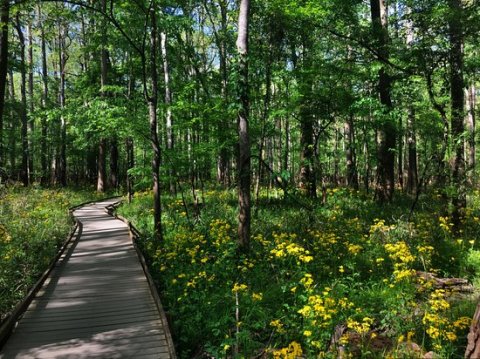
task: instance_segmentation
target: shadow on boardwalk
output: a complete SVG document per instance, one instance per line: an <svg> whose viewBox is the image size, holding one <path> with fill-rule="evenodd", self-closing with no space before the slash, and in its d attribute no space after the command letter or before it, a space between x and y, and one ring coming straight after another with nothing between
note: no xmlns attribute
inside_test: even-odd
<svg viewBox="0 0 480 359"><path fill-rule="evenodd" d="M103 209L117 200L108 200L85 206L75 210L74 215L84 226L80 237L61 262L52 272L42 288L32 302L12 335L0 354L0 358L56 358L69 359L92 358L171 358L175 357L169 338L168 328L153 298L145 275L129 236L129 230L125 223L108 215Z"/></svg>

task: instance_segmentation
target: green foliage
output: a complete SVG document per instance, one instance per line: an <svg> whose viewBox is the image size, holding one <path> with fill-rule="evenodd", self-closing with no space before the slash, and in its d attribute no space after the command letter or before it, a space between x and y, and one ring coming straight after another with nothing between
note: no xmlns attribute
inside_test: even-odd
<svg viewBox="0 0 480 359"><path fill-rule="evenodd" d="M465 246L469 238L480 232L480 225L475 219L476 213L470 212L461 241L453 235L448 218L434 215L441 204L434 193L421 197L419 211L411 223L400 218L409 207L409 198L400 198L391 205L380 207L362 193L341 189L328 189L327 204L309 211L301 204L288 198L278 199L275 189L269 194L263 191L253 223L252 246L248 256L237 254L235 226L236 218L236 193L209 190L204 193L205 203L195 225L190 221L195 210L188 195L185 200L169 197L164 200L165 243L156 243L150 239L153 226L149 213L151 193L139 193L131 204L120 207L121 214L131 219L145 234L140 243L148 258L152 274L159 283L165 307L173 321L174 336L181 357L189 357L200 351L215 357L231 356L237 347L241 357L252 357L263 351L284 358L290 347L300 351L308 357L324 355L332 334L338 325L344 324L348 329L342 340L354 355L381 357L385 355L400 355L405 349L404 341L414 341L429 350L456 355L462 352L463 339L473 307L449 298L448 293L435 291L431 282L422 280L416 271L434 272L440 275L463 275L475 265L475 254ZM383 341L383 348L374 349L378 340Z"/></svg>
<svg viewBox="0 0 480 359"><path fill-rule="evenodd" d="M42 273L46 270L66 238L72 226L72 221L68 212L69 207L98 197L95 193L87 191L63 190L46 190L33 188L27 189L16 187L6 189L0 188L0 316L2 321L9 312L26 294Z"/></svg>

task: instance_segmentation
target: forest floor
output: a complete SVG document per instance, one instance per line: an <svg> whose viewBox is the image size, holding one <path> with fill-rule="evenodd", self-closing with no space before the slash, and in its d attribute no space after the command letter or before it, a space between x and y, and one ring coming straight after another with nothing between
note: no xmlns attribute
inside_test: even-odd
<svg viewBox="0 0 480 359"><path fill-rule="evenodd" d="M131 220L144 235L140 242L162 294L162 301L168 313L180 358L210 357L257 357L293 358L302 355L306 357L335 357L340 349L356 357L417 357L433 350L439 358L463 358L468 330L478 296L471 286L454 287L466 293L440 286L435 278L465 278L478 289L480 281L480 191L469 193L469 206L461 231L454 234L449 216L445 214L442 195L433 190L421 196L413 216L407 220L413 198L399 193L393 203L382 206L373 201L371 194L340 188L328 189L326 203L310 201L297 195L285 197L282 190L263 190L253 212L251 247L249 253L238 253L236 242L237 203L235 190L211 189L197 192L198 206L190 195L163 197L165 236L163 244L152 240L152 195L150 191L136 193L133 202L120 207L118 212ZM93 198L94 194L69 190L16 189L1 192L0 279L2 313L6 313L49 262L70 228L67 207Z"/></svg>
<svg viewBox="0 0 480 359"><path fill-rule="evenodd" d="M421 357L432 350L439 358L463 358L468 330L477 302L478 293L470 291L478 287L480 272L480 253L478 239L480 232L480 192L470 193L466 218L459 233L453 233L451 219L444 212L443 198L438 192L432 191L420 197L412 218L408 220L413 198L399 193L392 204L380 205L373 201L371 194L340 188L328 189L326 203L314 202L298 196L284 196L281 190L263 191L253 213L251 250L248 254L239 254L236 244L237 203L235 191L213 190L196 193L202 204L195 207L193 198L167 197L164 203L165 243L155 243L152 238L151 192L138 193L131 204L124 204L118 211L131 220L144 234L143 249L149 258L153 275L159 284L165 306L173 323L173 331L180 357L233 357L237 352L242 357L257 357L294 358L301 355L308 357L336 357L338 349L357 357ZM435 278L464 278L475 285L450 286L439 284L446 282Z"/></svg>

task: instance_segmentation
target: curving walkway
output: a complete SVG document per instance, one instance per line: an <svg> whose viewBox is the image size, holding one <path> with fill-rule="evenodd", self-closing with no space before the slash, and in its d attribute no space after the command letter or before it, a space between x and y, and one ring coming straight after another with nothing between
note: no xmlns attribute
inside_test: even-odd
<svg viewBox="0 0 480 359"><path fill-rule="evenodd" d="M84 206L74 211L74 216L84 225L80 237L52 272L43 287L32 302L12 335L0 353L0 358L55 358L70 359L93 358L149 358L166 359L175 357L164 315L157 306L129 235L128 227L125 223L108 215L104 209L118 200L112 199Z"/></svg>

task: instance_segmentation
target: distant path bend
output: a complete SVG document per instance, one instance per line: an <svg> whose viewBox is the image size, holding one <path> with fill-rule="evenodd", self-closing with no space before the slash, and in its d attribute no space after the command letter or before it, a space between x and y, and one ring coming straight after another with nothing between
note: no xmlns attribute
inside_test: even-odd
<svg viewBox="0 0 480 359"><path fill-rule="evenodd" d="M74 215L83 225L83 231L79 239L53 271L31 304L12 335L0 353L1 359L20 358L49 358L68 359L101 358L109 359L122 358L141 358L174 359L175 355L171 342L168 326L164 319L164 313L160 313L152 295L148 282L130 238L127 224L107 214L104 208L115 203L119 199L111 199L83 206L74 211Z"/></svg>

